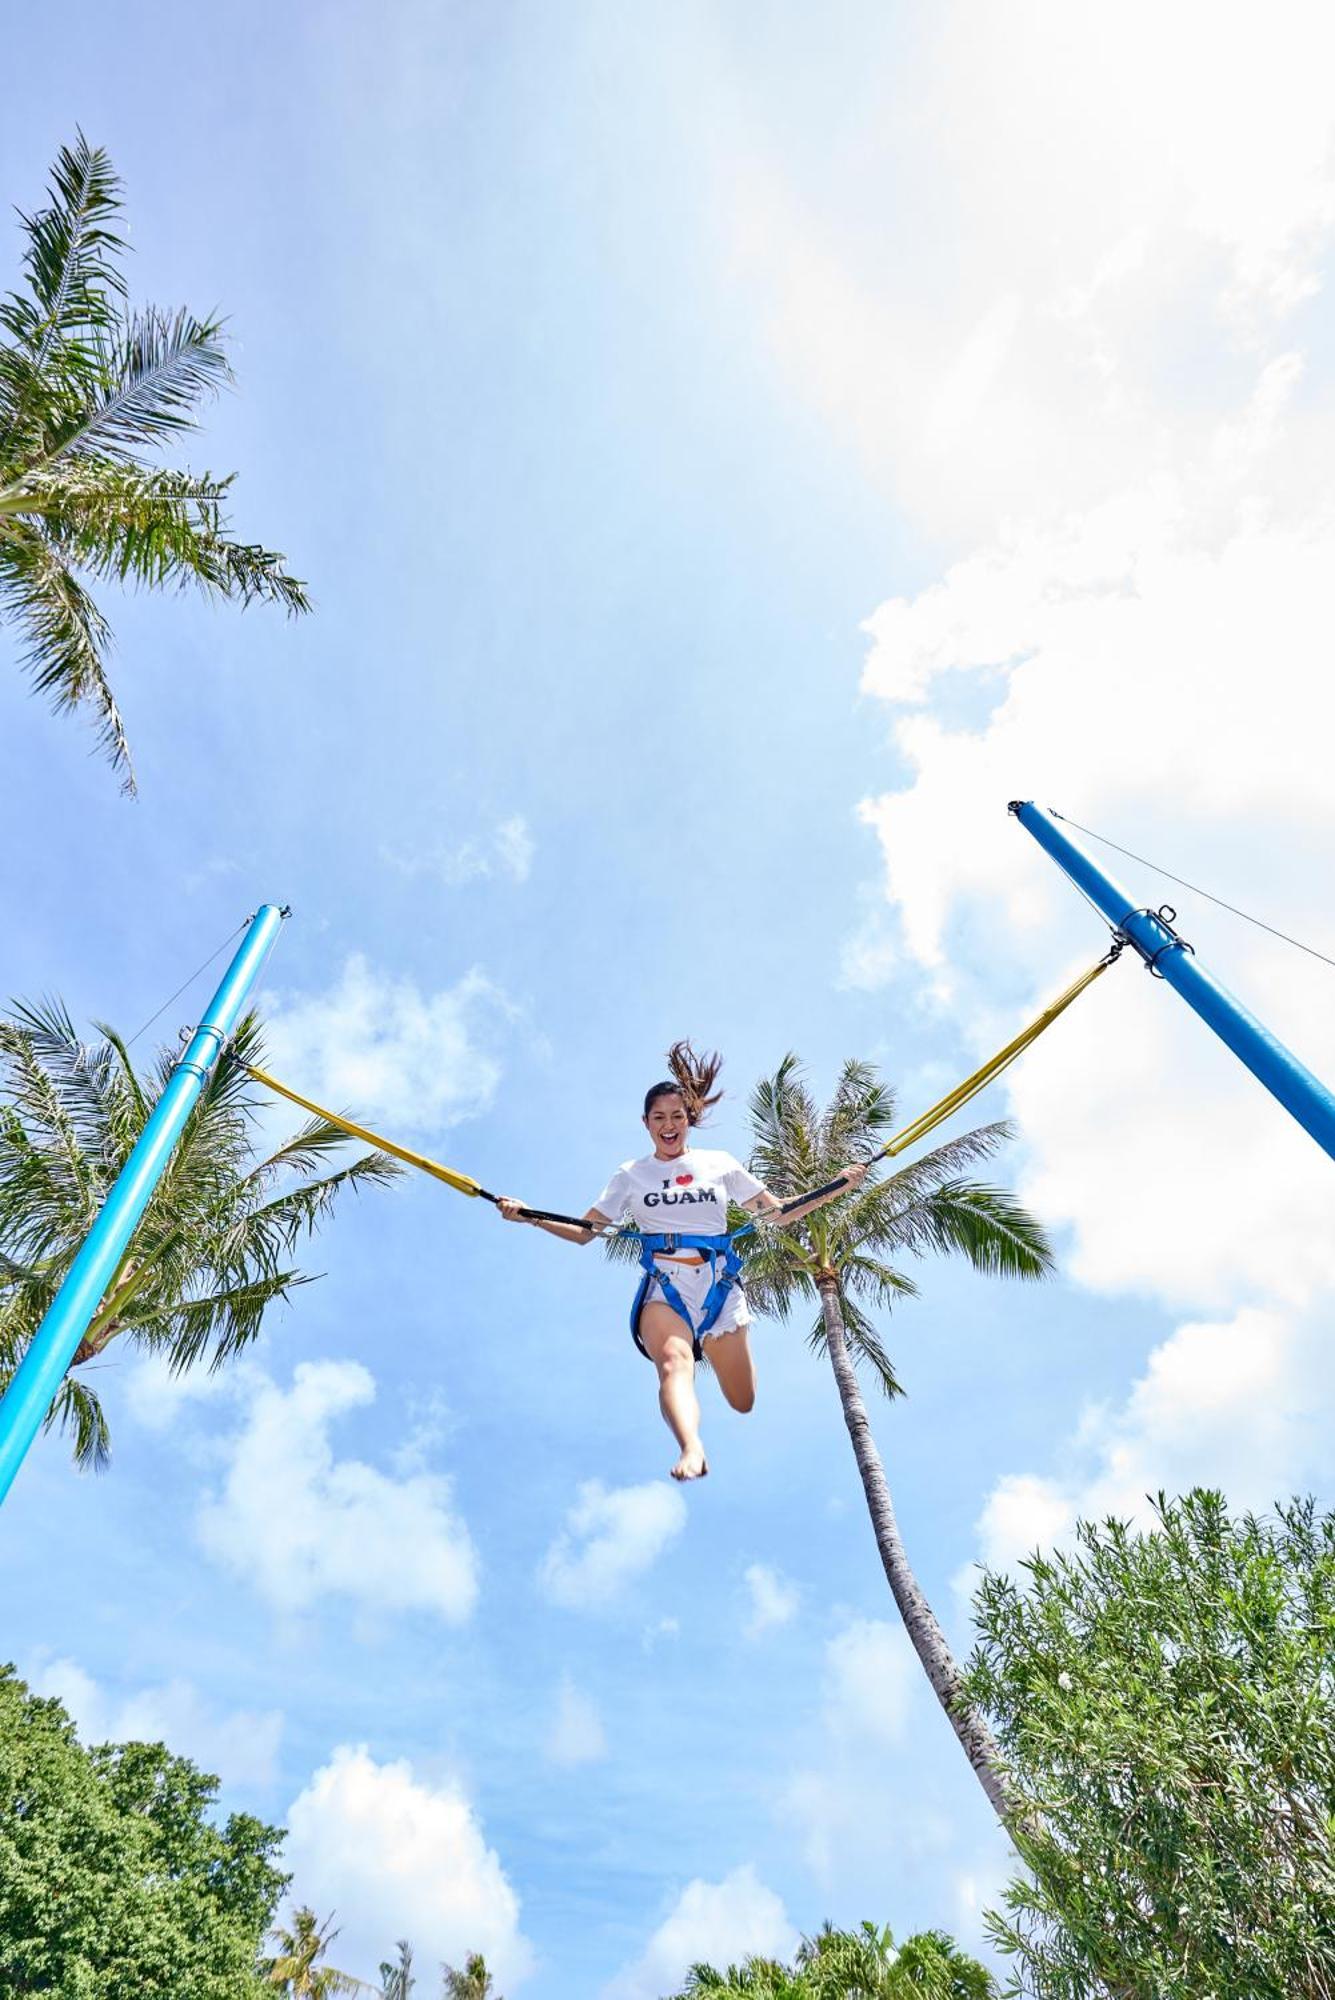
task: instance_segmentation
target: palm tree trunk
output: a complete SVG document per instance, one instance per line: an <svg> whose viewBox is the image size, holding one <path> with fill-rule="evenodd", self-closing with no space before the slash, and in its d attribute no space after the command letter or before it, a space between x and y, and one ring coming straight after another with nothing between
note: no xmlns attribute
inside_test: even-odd
<svg viewBox="0 0 1335 2000"><path fill-rule="evenodd" d="M986 1721L966 1698L958 1665L911 1568L899 1530L883 1463L873 1437L856 1374L847 1350L837 1282L823 1277L818 1282L827 1346L882 1565L911 1642L936 1695L991 1805L1008 1832L1021 1829L1024 1816L1018 1801L1011 1795L1002 1772L1000 1750Z"/></svg>

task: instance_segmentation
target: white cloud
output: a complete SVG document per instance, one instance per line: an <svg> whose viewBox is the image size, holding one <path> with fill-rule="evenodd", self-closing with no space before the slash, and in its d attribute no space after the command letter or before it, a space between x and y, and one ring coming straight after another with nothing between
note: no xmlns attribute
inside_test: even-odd
<svg viewBox="0 0 1335 2000"><path fill-rule="evenodd" d="M880 931L864 915L846 950L846 980L912 982L960 1069L999 1041L1102 947L1102 927L1003 809L1012 796L1048 802L1329 951L1335 855L1335 680L1328 668L1335 609L1335 370L1326 333L1335 223L1335 15L1309 0L1280 0L1261 35L1242 0L1063 12L1033 0L991 14L948 0L890 46L884 77L848 77L848 116L819 174L804 169L737 62L728 250L761 302L777 366L889 476L915 546L942 550L935 575L873 611L864 690L888 711L898 786L863 809L881 844L887 907ZM1310 1439L1335 1416L1335 1390L1311 1334L1335 1301L1328 1162L1170 992L1124 964L1012 1072L1006 1086L1024 1138L1019 1191L1064 1237L1067 1267L1078 1285L1169 1305L1183 1323L1152 1355L1130 1351L1127 1390L1054 1441L1045 1463L1014 1467L986 1502L984 1549L995 1557L1060 1532L1074 1510L1141 1507L1140 1492L1204 1477L1261 1499L1316 1463ZM1119 856L1111 869L1141 901L1173 901L1197 950L1319 1074L1335 1075L1329 975ZM884 118L886 95L915 107L912 120Z"/></svg>
<svg viewBox="0 0 1335 2000"><path fill-rule="evenodd" d="M987 1912L1003 1910L1005 1890L1014 1876L1013 1866L995 1850L975 1858L972 1865L955 1871L953 1876L954 1908L951 1929L964 1949L983 1950L986 1958L990 1945L986 1921Z"/></svg>
<svg viewBox="0 0 1335 2000"><path fill-rule="evenodd" d="M844 990L871 992L879 990L888 984L900 966L902 955L894 929L883 907L874 907L841 944L838 984Z"/></svg>
<svg viewBox="0 0 1335 2000"><path fill-rule="evenodd" d="M660 1642L674 1640L680 1636L680 1620L674 1616L664 1616L645 1628L641 1640L642 1650L646 1653L652 1652Z"/></svg>
<svg viewBox="0 0 1335 2000"><path fill-rule="evenodd" d="M482 1952L504 1991L519 1985L533 1968L533 1954L520 1929L520 1904L495 1851L488 1846L472 1804L455 1780L432 1783L416 1775L407 1760L378 1764L365 1746L340 1745L288 1808L285 1859L302 1900L321 1910L335 1909L340 1930L336 1962L361 1977L369 1976L395 1937L408 1937L425 1966L445 1959L459 1965L469 1952Z"/></svg>
<svg viewBox="0 0 1335 2000"><path fill-rule="evenodd" d="M574 1768L602 1760L607 1754L606 1737L597 1707L590 1697L576 1687L568 1675L561 1681L544 1749L549 1761L562 1768Z"/></svg>
<svg viewBox="0 0 1335 2000"><path fill-rule="evenodd" d="M501 869L517 882L526 882L530 873L536 844L522 815L513 815L498 826L495 837L497 857Z"/></svg>
<svg viewBox="0 0 1335 2000"><path fill-rule="evenodd" d="M771 1566L752 1563L744 1573L749 1608L745 1629L748 1637L757 1638L766 1631L790 1622L796 1615L800 1600L799 1589Z"/></svg>
<svg viewBox="0 0 1335 2000"><path fill-rule="evenodd" d="M893 488L918 533L962 540L991 533L1003 515L1094 504L1161 465L1207 450L1212 406L1256 360L1272 360L1321 280L1321 258L1335 211L1334 111L1320 83L1335 62L1335 20L1312 0L1277 0L1261 36L1245 0L1184 0L1167 13L1151 0L1130 0L1113 19L1089 9L1066 9L1057 27L1045 0L1026 0L984 16L961 0L910 11L908 31L889 37L879 75L873 37L829 38L847 69L839 123L818 169L803 159L787 118L767 116L743 55L718 65L729 90L717 168L729 279L749 286L778 368Z"/></svg>
<svg viewBox="0 0 1335 2000"><path fill-rule="evenodd" d="M981 1562L992 1568L1009 1568L1036 1551L1052 1549L1070 1533L1075 1521L1074 1494L1055 1479L1032 1473L1005 1474L989 1494L979 1525ZM957 1586L970 1595L976 1587L979 1577L972 1564L957 1577ZM1139 1495L1134 1511L1139 1512Z"/></svg>
<svg viewBox="0 0 1335 2000"><path fill-rule="evenodd" d="M928 701L941 671L1001 671L1002 697L984 728L964 732L901 706L898 734L913 782L871 807L905 944L968 1030L965 1055L999 1040L1074 970L1069 941L1082 928L1086 962L1101 945L1096 922L1019 828L1003 839L1002 800L1012 793L1054 803L1299 935L1328 940L1335 815L1325 749L1335 710L1319 636L1335 624L1330 549L1335 507L1291 523L1256 513L1220 536L1180 494L1173 508L1109 510L983 555L880 622L868 675L879 691ZM1322 1470L1306 1447L1312 1425L1335 1418L1335 1384L1309 1360L1305 1396L1295 1401L1293 1352L1313 1353L1303 1329L1326 1315L1335 1292L1335 1247L1328 1226L1330 1168L1301 1131L1177 998L1127 960L1010 1073L1006 1088L1024 1139L1019 1193L1067 1238L1067 1267L1077 1283L1105 1293L1148 1296L1193 1316L1149 1360L1122 1407L1089 1414L1043 1469L1015 1467L989 1495L981 1526L984 1557L998 1563L1060 1532L1077 1512L1144 1514L1144 1493L1202 1480L1261 1503ZM1199 954L1322 1075L1335 1075L1335 1024L1323 985L1330 975L1119 856L1110 871L1144 902L1172 899ZM1134 718L1134 757L1108 757Z"/></svg>
<svg viewBox="0 0 1335 2000"><path fill-rule="evenodd" d="M176 1372L161 1352L139 1353L123 1376L125 1401L132 1417L144 1428L156 1433L173 1432L188 1407L234 1399L242 1387L257 1380L257 1373L244 1361L225 1370L211 1371L204 1367Z"/></svg>
<svg viewBox="0 0 1335 2000"><path fill-rule="evenodd" d="M427 1134L441 1131L487 1108L502 1072L492 1047L499 1031L514 1020L515 1011L502 990L475 969L450 987L424 995L413 981L379 973L359 954L349 957L336 984L324 994L269 994L265 1001L267 1060L274 1073L307 1095L365 1121L382 1121L399 1133Z"/></svg>
<svg viewBox="0 0 1335 2000"><path fill-rule="evenodd" d="M1073 1437L1062 1447L1062 1468L1055 1475L1013 1474L1003 1477L989 1496L979 1523L982 1562L993 1568L1010 1567L1038 1547L1049 1547L1068 1536L1077 1518L1101 1520L1113 1515L1147 1525L1152 1518L1151 1499L1161 1490L1173 1495L1197 1484L1221 1486L1234 1507L1263 1509L1325 1474L1329 1413L1335 1402L1335 1364L1330 1355L1325 1315L1306 1316L1271 1308L1248 1307L1224 1322L1186 1322L1150 1354L1145 1371L1121 1405L1088 1407ZM978 1579L972 1570L958 1580L970 1590Z"/></svg>
<svg viewBox="0 0 1335 2000"><path fill-rule="evenodd" d="M857 1743L896 1744L903 1740L913 1698L917 1692L922 1671L903 1626L897 1623L866 1619L853 1622L826 1642L824 1690L826 1728Z"/></svg>
<svg viewBox="0 0 1335 2000"><path fill-rule="evenodd" d="M448 886L456 887L472 881L503 876L520 885L528 880L537 847L524 815L515 814L503 819L486 835L476 835L451 848L437 846L429 850L383 849L384 858L403 873L414 875L426 873L435 875Z"/></svg>
<svg viewBox="0 0 1335 2000"><path fill-rule="evenodd" d="M548 1549L539 1571L541 1586L553 1602L574 1609L600 1606L615 1598L626 1585L648 1569L685 1526L688 1514L682 1494L662 1481L610 1490L597 1480L582 1483L577 1500L567 1514L565 1524Z"/></svg>
<svg viewBox="0 0 1335 2000"><path fill-rule="evenodd" d="M625 1968L603 1989L602 2000L659 2000L659 1996L679 1988L691 1964L701 1960L722 1968L753 1955L789 1959L800 1941L780 1898L759 1880L750 1864L736 1868L717 1883L694 1879L682 1891L671 1910L652 1935L639 1959Z"/></svg>
<svg viewBox="0 0 1335 2000"><path fill-rule="evenodd" d="M189 1681L178 1677L156 1686L112 1694L72 1659L42 1657L26 1674L33 1691L60 1700L71 1714L85 1742L163 1741L174 1754L186 1756L231 1787L264 1786L272 1782L283 1725L281 1711L216 1710Z"/></svg>
<svg viewBox="0 0 1335 2000"><path fill-rule="evenodd" d="M299 1364L287 1391L257 1371L249 1386L242 1429L228 1443L229 1462L219 1490L202 1503L198 1525L203 1546L281 1612L300 1613L326 1595L340 1595L369 1610L419 1610L458 1624L469 1617L477 1598L477 1560L466 1526L452 1508L450 1483L439 1475L415 1470L394 1478L357 1459L335 1457L329 1434L334 1420L375 1400L375 1379L357 1363L325 1361Z"/></svg>
<svg viewBox="0 0 1335 2000"><path fill-rule="evenodd" d="M799 1765L786 1780L780 1800L785 1825L797 1831L808 1867L827 1890L838 1881L851 1853L864 1864L883 1851L888 1865L895 1855L902 1859L903 1830L885 1808L899 1786L896 1756L905 1746L909 1720L921 1695L921 1669L901 1624L860 1618L848 1623L825 1643L820 1705L803 1746L809 1762ZM943 1842L939 1818L929 1811L918 1814L913 1840Z"/></svg>

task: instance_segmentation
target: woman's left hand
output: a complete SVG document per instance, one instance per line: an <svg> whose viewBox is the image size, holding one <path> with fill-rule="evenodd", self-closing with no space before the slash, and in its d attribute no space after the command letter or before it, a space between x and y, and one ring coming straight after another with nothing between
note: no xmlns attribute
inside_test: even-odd
<svg viewBox="0 0 1335 2000"><path fill-rule="evenodd" d="M872 1163L863 1161L850 1163L842 1169L840 1177L852 1188L860 1186L865 1179Z"/></svg>

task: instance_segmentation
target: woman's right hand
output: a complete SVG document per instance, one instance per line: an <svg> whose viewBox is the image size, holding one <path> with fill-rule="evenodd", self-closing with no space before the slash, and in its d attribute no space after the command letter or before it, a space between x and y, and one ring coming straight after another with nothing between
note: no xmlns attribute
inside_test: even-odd
<svg viewBox="0 0 1335 2000"><path fill-rule="evenodd" d="M523 1222L527 1219L521 1212L525 1205L516 1198L502 1197L497 1200L497 1206L504 1219L510 1222Z"/></svg>

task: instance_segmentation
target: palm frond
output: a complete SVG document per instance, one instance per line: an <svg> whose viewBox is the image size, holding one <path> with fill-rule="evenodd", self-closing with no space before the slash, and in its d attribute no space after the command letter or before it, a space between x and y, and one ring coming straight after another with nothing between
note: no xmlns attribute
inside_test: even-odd
<svg viewBox="0 0 1335 2000"><path fill-rule="evenodd" d="M126 244L106 225L122 209L121 184L104 149L91 147L80 131L73 148L61 147L53 170L50 208L23 219L29 236L23 264L34 304L40 309L42 330L48 325L59 331L103 322L108 293L124 297L125 283L116 261Z"/></svg>
<svg viewBox="0 0 1335 2000"><path fill-rule="evenodd" d="M122 1089L137 1121L136 1129L140 1129L148 1120L152 1107L136 1071L127 1045L115 1029L106 1023L94 1022L95 1026L119 1061Z"/></svg>
<svg viewBox="0 0 1335 2000"><path fill-rule="evenodd" d="M841 1290L839 1304L847 1348L855 1365L869 1367L883 1393L890 1399L904 1394L891 1360L874 1326L855 1300ZM824 1356L827 1351L828 1341L823 1315L817 1316L808 1333L808 1348L814 1353Z"/></svg>
<svg viewBox="0 0 1335 2000"><path fill-rule="evenodd" d="M870 1369L884 1395L889 1399L904 1394L890 1357L872 1323L856 1304L845 1298L843 1304L846 1337L850 1353L856 1366L864 1365Z"/></svg>
<svg viewBox="0 0 1335 2000"><path fill-rule="evenodd" d="M747 1293L758 1310L784 1319L799 1301L819 1299L822 1284L836 1283L848 1349L855 1364L870 1370L887 1396L904 1393L887 1349L870 1315L917 1296L917 1286L897 1265L901 1256L960 1254L985 1275L1040 1278L1052 1268L1052 1250L1041 1226L1009 1192L967 1179L967 1167L994 1154L1010 1135L1010 1125L1000 1121L962 1133L887 1176L875 1159L885 1128L894 1122L894 1098L868 1062L846 1061L829 1106L818 1111L792 1054L752 1091L753 1166L776 1194L791 1195L829 1180L850 1157L874 1161L862 1187L787 1225L762 1227L742 1245ZM809 1346L823 1354L827 1345L824 1316L818 1313L808 1332Z"/></svg>
<svg viewBox="0 0 1335 2000"><path fill-rule="evenodd" d="M1053 1250L1043 1226L1005 1189L962 1181L948 1181L915 1203L911 1216L921 1246L941 1254L963 1254L982 1275L1034 1280L1049 1276L1056 1265Z"/></svg>
<svg viewBox="0 0 1335 2000"><path fill-rule="evenodd" d="M33 1283L37 1274L32 1263L27 1260L20 1260L10 1255L4 1248L0 1247L0 1291L8 1290Z"/></svg>
<svg viewBox="0 0 1335 2000"><path fill-rule="evenodd" d="M312 609L305 583L285 571L283 555L256 544L237 543L221 532L208 540L200 539L194 549L188 578L213 595L247 605L255 601L280 604L292 617Z"/></svg>
<svg viewBox="0 0 1335 2000"><path fill-rule="evenodd" d="M198 403L231 381L231 371L220 341L222 327L218 319L199 320L184 307L172 313L151 306L129 315L115 341L105 352L105 390L99 399L84 409L65 433L52 436L36 471L80 453L94 452L115 458L128 458L198 427L194 412Z"/></svg>
<svg viewBox="0 0 1335 2000"><path fill-rule="evenodd" d="M38 519L64 556L92 574L156 586L175 580L192 567L197 544L210 542L222 532L221 505L230 482L174 469L143 466L89 453L27 476L7 497L7 511L22 518Z"/></svg>
<svg viewBox="0 0 1335 2000"><path fill-rule="evenodd" d="M364 1154L332 1172L311 1172L348 1139L320 1120L278 1153L257 1161L253 1144L254 1093L235 1061L259 1045L259 1025L252 1014L241 1026L231 1075L209 1079L78 1350L81 1368L121 1336L166 1353L175 1368L223 1365L257 1338L267 1313L312 1277L298 1268L293 1250L329 1219L346 1193L395 1181L404 1169L383 1154ZM54 1001L20 1007L0 1023L0 1378L15 1368L85 1234L104 1187L123 1163L175 1065L177 1051L161 1051L138 1073L123 1039L107 1028L92 1045L82 1043L64 1006ZM92 1464L105 1453L105 1422L85 1382L69 1377L50 1419L72 1432L77 1454Z"/></svg>
<svg viewBox="0 0 1335 2000"><path fill-rule="evenodd" d="M86 1383L72 1376L66 1376L49 1409L44 1425L45 1430L58 1429L71 1438L74 1458L82 1470L104 1471L110 1462L110 1436L104 1412L96 1392Z"/></svg>
<svg viewBox="0 0 1335 2000"><path fill-rule="evenodd" d="M800 1186L817 1184L819 1115L813 1098L803 1082L798 1058L791 1052L782 1059L772 1078L762 1078L751 1093L750 1110L754 1141L751 1157L752 1172L776 1195L792 1195Z"/></svg>
<svg viewBox="0 0 1335 2000"><path fill-rule="evenodd" d="M217 599L279 603L290 615L310 609L306 586L288 572L282 554L233 535L221 509L230 480L146 467L142 460L196 427L199 406L231 380L220 319L149 307L131 312L118 262L125 245L113 227L122 192L106 155L80 136L57 160L47 209L26 217L25 287L0 299L0 615L17 624L30 681L59 711L88 706L96 718L101 745L131 793L134 780L125 728L106 670L111 634L83 579L105 578L155 589L192 586Z"/></svg>
<svg viewBox="0 0 1335 2000"><path fill-rule="evenodd" d="M153 467L86 451L27 476L6 496L5 513L11 518L38 520L61 556L94 575L149 588L196 587L209 596L247 603L258 600L279 602L292 614L310 609L304 584L285 573L282 555L232 538L222 506L233 479Z"/></svg>
<svg viewBox="0 0 1335 2000"><path fill-rule="evenodd" d="M819 1122L822 1151L842 1160L851 1156L866 1158L874 1149L874 1142L894 1125L896 1100L894 1091L879 1081L873 1064L851 1058L843 1064L834 1095Z"/></svg>
<svg viewBox="0 0 1335 2000"><path fill-rule="evenodd" d="M919 1297L919 1289L913 1280L863 1249L858 1249L841 1258L839 1268L840 1283L845 1293L859 1299L865 1298L882 1310L892 1309L901 1299Z"/></svg>
<svg viewBox="0 0 1335 2000"><path fill-rule="evenodd" d="M323 1164L328 1155L354 1143L342 1128L325 1119L314 1117L301 1126L292 1136L255 1164L248 1177L256 1184L266 1186L285 1172L305 1173L314 1171Z"/></svg>
<svg viewBox="0 0 1335 2000"><path fill-rule="evenodd" d="M125 243L108 225L121 208L120 183L104 150L91 148L80 132L73 148L61 148L54 168L48 208L22 218L28 238L23 263L29 293L9 293L0 303L0 325L15 345L0 349L0 386L3 433L0 437L0 464L8 463L21 440L41 438L43 412L54 396L71 400L96 374L100 363L94 336L113 327L126 287L117 263Z"/></svg>
<svg viewBox="0 0 1335 2000"><path fill-rule="evenodd" d="M105 1147L108 1104L113 1091L111 1051L105 1045L82 1042L63 1002L50 998L36 1003L13 1002L12 1022L24 1032L29 1048L50 1087L50 1101L57 1101L69 1120L79 1147L99 1159L99 1165L116 1164L117 1149Z"/></svg>
<svg viewBox="0 0 1335 2000"><path fill-rule="evenodd" d="M122 790L132 794L136 788L127 734L104 664L111 632L93 600L40 534L29 527L11 522L0 542L0 591L7 600L4 615L15 620L24 636L23 661L36 691L49 696L53 710L61 712L87 706L94 712L99 743L122 778Z"/></svg>
<svg viewBox="0 0 1335 2000"><path fill-rule="evenodd" d="M932 1195L938 1188L963 1180L963 1170L975 1160L989 1158L1010 1135L1009 1126L996 1124L964 1133L882 1179L872 1179L843 1211L842 1233L849 1244L867 1243L884 1249L915 1254L934 1254L937 1247L925 1220Z"/></svg>
<svg viewBox="0 0 1335 2000"><path fill-rule="evenodd" d="M968 1130L939 1144L905 1164L895 1166L889 1184L908 1188L926 1185L957 1175L966 1167L993 1156L1015 1137L1015 1128L1010 1120L996 1120Z"/></svg>
<svg viewBox="0 0 1335 2000"><path fill-rule="evenodd" d="M289 1269L251 1277L197 1297L178 1299L160 1310L127 1316L126 1332L156 1351L165 1353L173 1373L181 1373L207 1359L210 1373L236 1357L259 1336L266 1311L274 1304L286 1302L294 1288L314 1281L312 1276Z"/></svg>
<svg viewBox="0 0 1335 2000"><path fill-rule="evenodd" d="M238 1248L244 1246L244 1255L268 1254L274 1244L282 1244L290 1254L302 1235L310 1235L330 1215L339 1192L360 1190L363 1186L384 1186L405 1176L408 1169L388 1155L376 1152L365 1155L332 1174L306 1181L281 1193L248 1214L234 1232Z"/></svg>
<svg viewBox="0 0 1335 2000"><path fill-rule="evenodd" d="M96 1167L88 1158L75 1118L71 1114L58 1081L41 1060L36 1044L36 1030L22 1018L0 1022L0 1086L18 1118L17 1127L6 1125L4 1138L15 1155L22 1155L33 1178L23 1177L22 1192L30 1201L44 1183L52 1199L70 1202L86 1226L92 1222L102 1190ZM33 1212L31 1229L18 1232L38 1253L45 1242L40 1213ZM47 1138L47 1146L34 1145L34 1132ZM6 1208L6 1189L0 1189L0 1212ZM11 1223L22 1213L9 1204Z"/></svg>
<svg viewBox="0 0 1335 2000"><path fill-rule="evenodd" d="M605 1255L610 1263L625 1265L634 1265L640 1262L640 1236L637 1230L623 1229L601 1238Z"/></svg>
<svg viewBox="0 0 1335 2000"><path fill-rule="evenodd" d="M36 1144L13 1113L0 1116L0 1233L13 1266L45 1271L61 1265L72 1232L86 1231L97 1208L59 1146L48 1140Z"/></svg>
<svg viewBox="0 0 1335 2000"><path fill-rule="evenodd" d="M744 1285L748 1296L764 1315L785 1319L799 1300L808 1300L818 1296L812 1260L808 1256L796 1230L781 1231L765 1227L741 1242Z"/></svg>

